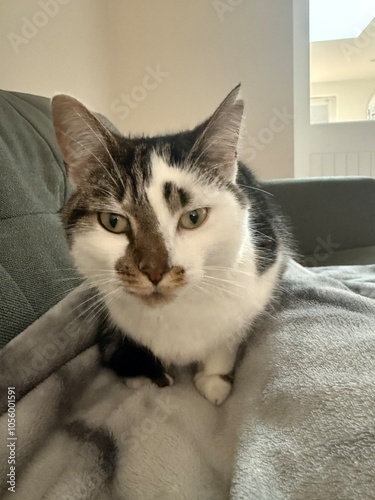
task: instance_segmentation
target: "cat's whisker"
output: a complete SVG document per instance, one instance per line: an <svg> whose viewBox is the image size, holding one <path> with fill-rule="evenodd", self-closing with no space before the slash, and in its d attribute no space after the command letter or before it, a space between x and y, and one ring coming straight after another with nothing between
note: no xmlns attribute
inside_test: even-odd
<svg viewBox="0 0 375 500"><path fill-rule="evenodd" d="M62 271L74 271L76 274L77 272L77 268L75 267L57 267L55 271L55 272ZM104 268L96 268L90 267L90 270L93 271L104 271L112 273L113 271L112 269ZM50 271L45 270L47 271L40 270L40 272L46 272L50 273Z"/></svg>
<svg viewBox="0 0 375 500"><path fill-rule="evenodd" d="M252 228L252 230L254 233L259 234L263 237L269 240L274 242L275 240L275 239L265 234L261 231L254 228Z"/></svg>
<svg viewBox="0 0 375 500"><path fill-rule="evenodd" d="M203 283L201 284L197 283L193 284L189 291L195 293L195 294L201 296L202 294L204 295L208 295L211 299L212 297L212 292L214 292L215 296L218 295L218 290L210 287L210 284ZM222 292L221 288L220 291Z"/></svg>
<svg viewBox="0 0 375 500"><path fill-rule="evenodd" d="M98 291L95 287L94 293L90 294L91 295L82 302L80 302L74 307L73 307L71 311L74 312L78 309L82 307L91 302L91 301L96 303L97 300L101 300L102 299L102 295L99 290Z"/></svg>
<svg viewBox="0 0 375 500"><path fill-rule="evenodd" d="M118 280L116 279L109 279L107 280L103 280L95 282L93 284L94 287L99 289L102 293L106 293L108 286L110 286L112 290L113 288L118 286Z"/></svg>
<svg viewBox="0 0 375 500"><path fill-rule="evenodd" d="M242 295L237 293L233 291L223 287L218 284L214 284L210 282L206 282L204 278L203 278L201 282L205 284L206 286L211 288L213 290L219 291L223 293L224 294L230 295L238 298L242 298Z"/></svg>
<svg viewBox="0 0 375 500"><path fill-rule="evenodd" d="M202 293L207 295L208 294L210 293L210 290L196 283L192 285L189 290L189 293L192 293L198 295L198 294L201 295Z"/></svg>
<svg viewBox="0 0 375 500"><path fill-rule="evenodd" d="M228 284L236 286L243 288L248 289L249 285L247 285L243 283L223 278L216 277L206 274L204 278L207 279L226 284Z"/></svg>
<svg viewBox="0 0 375 500"><path fill-rule="evenodd" d="M114 282L112 283L117 283L117 278L113 275L104 275L106 274L98 275L92 275L91 273L90 277L81 278L73 277L61 278L55 281L64 283L71 282L77 282L77 285L72 286L71 290L73 290L80 286L83 288L95 288L98 284L109 283Z"/></svg>
<svg viewBox="0 0 375 500"><path fill-rule="evenodd" d="M77 276L74 276L70 277L61 277L53 280L56 282L62 282L75 281L77 282L77 286L84 281L84 278Z"/></svg>
<svg viewBox="0 0 375 500"><path fill-rule="evenodd" d="M115 288L110 292L104 295L99 291L95 294L91 296L87 299L80 303L75 307L71 310L74 311L83 307L83 310L68 324L67 328L70 328L75 322L79 322L83 316L86 316L86 322L93 323L97 318L102 310L107 310L105 300L110 296L116 292L117 293L120 289ZM90 304L91 300L93 302ZM86 306L84 305L89 304Z"/></svg>
<svg viewBox="0 0 375 500"><path fill-rule="evenodd" d="M77 310L82 308L82 310L69 322L65 328L69 329L77 323L79 323L83 316L86 316L86 322L91 323L91 320L89 314L92 308L93 308L100 302L98 298L99 294L92 296L80 303L71 310L72 313L76 313Z"/></svg>
<svg viewBox="0 0 375 500"><path fill-rule="evenodd" d="M107 311L107 306L106 301L102 300L97 302L91 307L90 307L88 311L86 311L86 317L89 318L89 322L91 323L97 320L103 313L103 312ZM117 290L113 290L112 293L113 293ZM88 312L90 313L88 317Z"/></svg>
<svg viewBox="0 0 375 500"><path fill-rule="evenodd" d="M252 186L248 185L250 184L245 184L237 183L236 181L237 186L241 186L246 188L249 189L261 192L268 195L273 197L274 195L271 193L261 188Z"/></svg>
<svg viewBox="0 0 375 500"><path fill-rule="evenodd" d="M87 283L82 282L84 283L79 283L76 285L74 285L66 289L59 294L62 296L64 296L71 292L72 292L77 289L80 288L83 290L89 290L95 288L97 288L92 285Z"/></svg>
<svg viewBox="0 0 375 500"><path fill-rule="evenodd" d="M270 312L265 309L263 310L262 311L259 316L265 315L266 316L272 319L273 320L277 320L277 317L272 315Z"/></svg>
<svg viewBox="0 0 375 500"><path fill-rule="evenodd" d="M101 186L96 186L95 188L97 193L98 191L102 194L109 198L112 198L114 193L107 189L105 189Z"/></svg>
<svg viewBox="0 0 375 500"><path fill-rule="evenodd" d="M69 293L79 288L86 291L88 290L92 290L93 289L97 291L97 287L92 283L85 278L81 278L80 281L67 288L62 291L54 296L55 298L60 297L64 297ZM56 281L63 282L64 282L71 281L69 280L71 279L67 278L66 279L62 278L62 279ZM76 280L74 277L73 281Z"/></svg>
<svg viewBox="0 0 375 500"><path fill-rule="evenodd" d="M44 274L48 275L49 278L51 274L60 274L64 272L70 272L75 275L71 276L66 276L64 277L71 278L75 278L80 277L80 276L76 268L55 268L53 269L38 269L32 270L31 269L30 274L34 275L38 275L42 277L43 277L43 273Z"/></svg>
<svg viewBox="0 0 375 500"><path fill-rule="evenodd" d="M112 302L118 298L118 295L121 295L122 291L123 293L122 289L116 288L118 289L114 289L113 292L109 298L109 300L108 301L108 296L106 302L106 307L107 311L109 311L108 307Z"/></svg>
<svg viewBox="0 0 375 500"><path fill-rule="evenodd" d="M222 268L224 269L218 268L210 268L204 267L205 271L207 269L210 271L224 271L230 273L231 271L236 272L249 276L250 278L259 279L259 275L254 274L238 270L228 268L228 269ZM270 278L263 276L262 281L266 283L272 283L274 282L274 278L270 277ZM209 278L222 279L218 277L213 277L212 275L206 273L205 276ZM241 282L244 288L249 288L246 284ZM283 289L282 281L278 288ZM228 280L228 282L235 283L235 281Z"/></svg>
<svg viewBox="0 0 375 500"><path fill-rule="evenodd" d="M60 291L57 293L53 294L53 300L57 303L65 298L69 293L73 292L76 288L77 287L69 289L61 291Z"/></svg>
<svg viewBox="0 0 375 500"><path fill-rule="evenodd" d="M234 273L242 274L248 276L252 278L256 278L258 276L254 273L252 273L248 271L244 271L240 269L233 268L227 267L204 266L203 266L203 270L207 271L211 271L226 272L229 274Z"/></svg>

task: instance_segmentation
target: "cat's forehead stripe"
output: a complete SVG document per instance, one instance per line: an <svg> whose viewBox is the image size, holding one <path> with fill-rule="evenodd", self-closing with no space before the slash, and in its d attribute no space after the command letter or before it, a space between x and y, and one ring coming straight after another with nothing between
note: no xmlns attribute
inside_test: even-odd
<svg viewBox="0 0 375 500"><path fill-rule="evenodd" d="M189 202L190 197L189 196L187 192L183 189L182 188L178 188L178 193L181 205L184 208Z"/></svg>
<svg viewBox="0 0 375 500"><path fill-rule="evenodd" d="M189 196L187 192L183 189L177 186L175 183L169 181L164 183L163 190L163 196L166 203L169 209L172 214L176 213L180 209L185 207L189 201Z"/></svg>

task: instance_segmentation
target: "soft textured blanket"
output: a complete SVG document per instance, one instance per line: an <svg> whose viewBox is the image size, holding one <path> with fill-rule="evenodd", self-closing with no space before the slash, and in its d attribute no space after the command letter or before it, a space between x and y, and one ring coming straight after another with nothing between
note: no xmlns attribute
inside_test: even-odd
<svg viewBox="0 0 375 500"><path fill-rule="evenodd" d="M178 372L175 386L162 389L149 385L134 392L112 373L99 365L95 336L96 329L95 300L82 288L78 288L0 351L1 416L0 421L0 498L37 499L125 499L134 500L169 499L206 500L237 499L292 500L375 499L375 266L332 268L309 271L293 263L289 266L278 305L259 320L247 343L237 370L233 393L219 409L200 396L193 386L189 369ZM18 401L14 409L13 394Z"/></svg>

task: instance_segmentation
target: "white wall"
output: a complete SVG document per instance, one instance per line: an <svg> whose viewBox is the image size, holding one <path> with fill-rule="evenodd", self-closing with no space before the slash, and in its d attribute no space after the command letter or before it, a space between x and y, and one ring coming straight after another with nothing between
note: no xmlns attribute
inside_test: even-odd
<svg viewBox="0 0 375 500"><path fill-rule="evenodd" d="M166 0L159 2L152 0L112 0L110 14L112 58L111 74L117 76L112 80L111 93L112 101L111 118L122 131L152 133L192 126L209 116L225 96L238 82L242 82L242 94L246 101L246 128L244 138L243 158L249 162L263 179L293 176L293 122L285 114L293 114L293 65L292 0L236 0L212 1L193 0L185 1ZM139 88L149 72L148 67L159 67L164 74L154 89L145 91ZM255 137L253 146L248 143L249 136ZM284 123L278 118L278 114L284 114Z"/></svg>
<svg viewBox="0 0 375 500"><path fill-rule="evenodd" d="M0 78L0 87L4 89L50 96L58 92L69 93L78 97L97 110L105 113L109 107L108 38L108 23L107 2L99 0L0 0L0 31L1 35L0 54L1 65Z"/></svg>
<svg viewBox="0 0 375 500"><path fill-rule="evenodd" d="M246 102L246 128L244 138L243 158L248 161L263 179L293 176L293 125L291 115L293 111L293 53L292 0L160 0L19 0L2 0L0 4L0 28L2 36L0 55L2 63L0 82L2 88L51 96L58 91L70 93L80 98L92 108L108 115L126 133L152 133L192 126L207 117L234 86L241 81ZM47 23L37 29L35 36L24 35L25 18L42 25L47 15ZM42 4L55 5L56 14L43 14ZM10 33L23 36L26 43L18 44L9 40ZM162 73L158 82L148 75L159 68Z"/></svg>

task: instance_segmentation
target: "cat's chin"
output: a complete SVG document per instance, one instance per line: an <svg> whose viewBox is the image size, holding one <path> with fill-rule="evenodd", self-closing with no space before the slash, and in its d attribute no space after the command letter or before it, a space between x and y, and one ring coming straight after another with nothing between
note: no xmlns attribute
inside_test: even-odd
<svg viewBox="0 0 375 500"><path fill-rule="evenodd" d="M175 299L176 295L171 293L167 294L156 290L148 294L140 294L133 292L128 292L132 296L137 298L144 304L151 307L159 306L165 304L172 302Z"/></svg>

